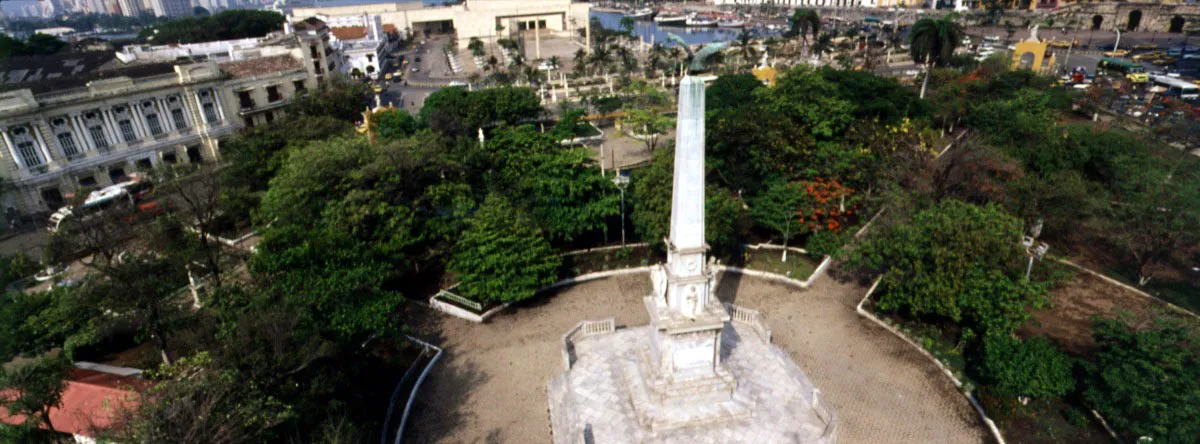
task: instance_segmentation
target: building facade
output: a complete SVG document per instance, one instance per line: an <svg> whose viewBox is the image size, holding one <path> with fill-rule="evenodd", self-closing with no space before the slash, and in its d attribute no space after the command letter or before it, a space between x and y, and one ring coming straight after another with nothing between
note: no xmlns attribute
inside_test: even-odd
<svg viewBox="0 0 1200 444"><path fill-rule="evenodd" d="M80 191L122 182L132 173L175 164L209 162L220 158L220 141L243 128L267 123L283 116L283 108L297 93L320 86L315 70L322 66L310 57L310 46L294 36L288 36L275 44L258 49L272 54L225 61L143 62L126 65L108 55L116 69L94 69L86 60L58 62L85 66L77 76L56 75L6 86L0 97L0 176L15 188L4 195L2 204L29 214L55 210ZM5 73L10 79L25 73L12 71Z"/></svg>
<svg viewBox="0 0 1200 444"><path fill-rule="evenodd" d="M428 7L418 2L373 3L337 6L318 6L293 8L290 15L296 17L330 17L372 15L380 16L383 24L392 26L406 35L455 32L461 47L465 47L471 38L478 38L485 41L510 37L512 33L536 23L545 35L573 37L578 30L590 31L590 3L567 0L469 0L460 4Z"/></svg>
<svg viewBox="0 0 1200 444"><path fill-rule="evenodd" d="M161 17L187 17L193 15L193 6L190 0L152 0L152 6L154 14Z"/></svg>

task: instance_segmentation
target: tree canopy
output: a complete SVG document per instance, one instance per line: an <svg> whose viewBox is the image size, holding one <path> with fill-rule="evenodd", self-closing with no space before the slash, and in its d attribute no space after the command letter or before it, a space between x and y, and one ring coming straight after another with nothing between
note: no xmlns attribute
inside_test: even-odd
<svg viewBox="0 0 1200 444"><path fill-rule="evenodd" d="M224 11L211 15L178 19L142 28L138 33L138 41L155 44L180 44L259 37L274 31L281 31L284 17L276 11L240 10L242 9Z"/></svg>
<svg viewBox="0 0 1200 444"><path fill-rule="evenodd" d="M503 197L492 195L487 198L467 223L467 227L457 241L449 268L460 280L456 291L471 298L503 302L518 301L532 297L536 289L554 282L561 261L531 219L507 202Z"/></svg>

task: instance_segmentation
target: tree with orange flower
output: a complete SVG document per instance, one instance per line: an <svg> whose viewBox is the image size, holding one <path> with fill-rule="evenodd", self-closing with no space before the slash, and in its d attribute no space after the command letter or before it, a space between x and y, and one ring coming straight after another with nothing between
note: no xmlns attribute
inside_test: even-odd
<svg viewBox="0 0 1200 444"><path fill-rule="evenodd" d="M852 216L858 210L860 205L853 189L843 185L835 179L817 178L811 181L800 182L804 190L797 214L801 225L814 233L822 230L826 230L836 233L845 227L848 218Z"/></svg>

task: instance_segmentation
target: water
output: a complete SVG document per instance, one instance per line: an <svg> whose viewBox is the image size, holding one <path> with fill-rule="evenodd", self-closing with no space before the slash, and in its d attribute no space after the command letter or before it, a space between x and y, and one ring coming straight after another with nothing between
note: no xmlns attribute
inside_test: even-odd
<svg viewBox="0 0 1200 444"><path fill-rule="evenodd" d="M737 28L720 28L712 27L708 28L665 26L660 26L652 20L637 20L635 26L633 34L643 41L650 42L653 36L653 42L671 46L667 34L669 32L678 36L691 45L735 40L742 30ZM620 21L624 14L616 12L607 12L591 11L591 17L598 20L606 29L621 30ZM756 37L765 37L771 35L777 35L779 31L770 31L762 29L751 30Z"/></svg>

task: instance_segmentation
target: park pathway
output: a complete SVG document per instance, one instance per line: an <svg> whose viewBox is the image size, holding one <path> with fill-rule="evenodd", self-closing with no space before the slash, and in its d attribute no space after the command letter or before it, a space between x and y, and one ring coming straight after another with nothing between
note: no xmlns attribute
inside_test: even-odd
<svg viewBox="0 0 1200 444"><path fill-rule="evenodd" d="M970 406L938 369L904 342L858 316L853 308L866 290L858 285L839 284L823 277L814 288L804 291L758 279L730 275L721 283L720 299L763 311L774 333L774 342L790 354L822 392L822 399L834 408L839 418L839 444L942 443L985 443L984 431ZM488 324L477 324L431 313L415 322L423 337L445 348L447 353L424 386L415 407L408 435L411 442L466 443L548 443L550 433L545 385L551 376L562 372L561 335L581 320L615 317L618 326L637 326L649 323L640 298L650 290L647 274L585 282L495 316Z"/></svg>

